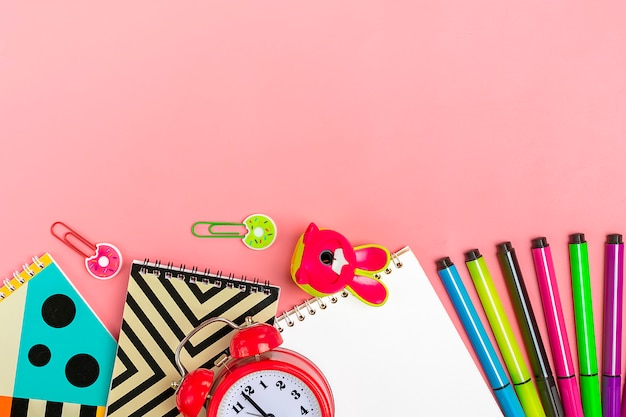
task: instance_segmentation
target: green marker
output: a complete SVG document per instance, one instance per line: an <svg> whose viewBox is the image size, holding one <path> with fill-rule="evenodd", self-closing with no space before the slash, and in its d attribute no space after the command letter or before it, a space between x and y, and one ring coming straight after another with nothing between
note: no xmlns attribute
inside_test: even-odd
<svg viewBox="0 0 626 417"><path fill-rule="evenodd" d="M570 234L569 246L573 299L579 362L580 382L580 387L583 409L585 417L602 417L602 411L599 376L593 313L587 243L583 233Z"/></svg>
<svg viewBox="0 0 626 417"><path fill-rule="evenodd" d="M478 250L476 249L465 253L465 262L492 330L519 399L526 416L531 417L546 417L545 413L537 390L519 347L497 291L487 267L484 259Z"/></svg>

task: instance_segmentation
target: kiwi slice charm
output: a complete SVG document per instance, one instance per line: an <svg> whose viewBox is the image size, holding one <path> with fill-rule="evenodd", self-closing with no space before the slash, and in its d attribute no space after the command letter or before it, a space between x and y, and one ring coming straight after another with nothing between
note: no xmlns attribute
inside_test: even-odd
<svg viewBox="0 0 626 417"><path fill-rule="evenodd" d="M242 239L243 243L249 248L255 250L262 250L271 246L276 239L277 228L275 223L269 216L262 214L253 214L244 219L243 223L237 222L214 222L200 221L193 224L191 230L193 235L199 238L237 238ZM244 227L246 232L243 232Z"/></svg>

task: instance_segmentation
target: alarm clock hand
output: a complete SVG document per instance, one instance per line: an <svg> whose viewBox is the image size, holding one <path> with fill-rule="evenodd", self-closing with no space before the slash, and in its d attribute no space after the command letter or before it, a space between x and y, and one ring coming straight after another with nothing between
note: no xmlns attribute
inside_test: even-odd
<svg viewBox="0 0 626 417"><path fill-rule="evenodd" d="M262 417L274 417L274 415L273 414L269 414L264 411L263 410L251 397L244 392L242 391L241 393L244 398L259 412L260 412Z"/></svg>

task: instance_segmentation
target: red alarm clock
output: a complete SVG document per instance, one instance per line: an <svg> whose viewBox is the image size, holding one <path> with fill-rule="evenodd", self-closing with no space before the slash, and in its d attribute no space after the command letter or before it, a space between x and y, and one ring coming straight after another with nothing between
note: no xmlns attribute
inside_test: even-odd
<svg viewBox="0 0 626 417"><path fill-rule="evenodd" d="M279 331L274 327L265 323L256 323L249 316L243 325L239 326L226 318L214 317L203 322L191 331L181 342L175 352L175 360L183 379L172 384L176 391L176 401L178 409L184 417L196 417L205 406L208 417L230 417L246 415L265 417L303 416L310 417L334 417L334 402L331 389L321 370L307 358L293 351L279 347L283 341ZM222 322L237 330L230 342L230 357L218 365L224 367L216 376L212 370L201 368L188 372L180 361L180 351L193 335L205 327L216 322Z"/></svg>

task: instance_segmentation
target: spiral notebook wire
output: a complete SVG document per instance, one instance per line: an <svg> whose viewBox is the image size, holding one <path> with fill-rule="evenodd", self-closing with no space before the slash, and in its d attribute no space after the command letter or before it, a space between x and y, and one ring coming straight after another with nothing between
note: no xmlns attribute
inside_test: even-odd
<svg viewBox="0 0 626 417"><path fill-rule="evenodd" d="M13 272L13 278L5 278L2 282L3 285L0 289L0 302L6 298L12 293L13 293L45 267L44 263L36 256L33 256L31 265L24 263L21 271L17 270Z"/></svg>
<svg viewBox="0 0 626 417"><path fill-rule="evenodd" d="M0 381L0 414L21 417L53 413L61 417L73 415L92 416L103 415L115 354L116 344L115 340L49 253L31 257L32 262L22 264L21 270L15 270L10 278L3 278L0 287L0 319L3 323L4 340L0 347L0 355L3 359L2 377ZM84 359L94 366L82 366L79 362ZM32 384L36 381L48 381L48 384Z"/></svg>
<svg viewBox="0 0 626 417"><path fill-rule="evenodd" d="M338 303L343 298L349 298L351 295L346 289L340 292L332 295L313 298L306 300L300 304L295 305L290 309L277 316L274 325L280 332L284 332L284 328L281 324L288 327L293 327L296 322L304 321L307 316L312 316L316 314L318 309L325 310L331 305ZM398 255L401 251L391 254L391 261L388 267L383 273L374 275L377 279L384 279L384 275L388 275L404 266Z"/></svg>
<svg viewBox="0 0 626 417"><path fill-rule="evenodd" d="M145 259L133 261L130 274L117 355L107 407L107 417L150 417L179 416L175 400L175 391L171 389L171 383L181 377L175 363L174 350L183 338L196 326L210 317L220 316L241 324L246 316L252 316L255 321L273 324L278 303L280 288L265 281L225 273L220 270L200 269ZM230 327L212 328L184 349L185 361L193 367L213 368L216 359L222 356L228 347Z"/></svg>
<svg viewBox="0 0 626 417"><path fill-rule="evenodd" d="M238 277L234 274L230 273L225 276L221 270L213 272L209 267L201 271L196 265L189 270L184 263L178 266L171 262L162 265L159 260L152 262L146 258L141 265L140 269L140 273L145 274L151 274L159 278L163 276L167 280L176 279L186 281L190 284L202 284L212 286L218 288L237 288L243 292L262 292L266 295L270 295L273 287L268 280L261 282L257 277L250 280L244 275Z"/></svg>

